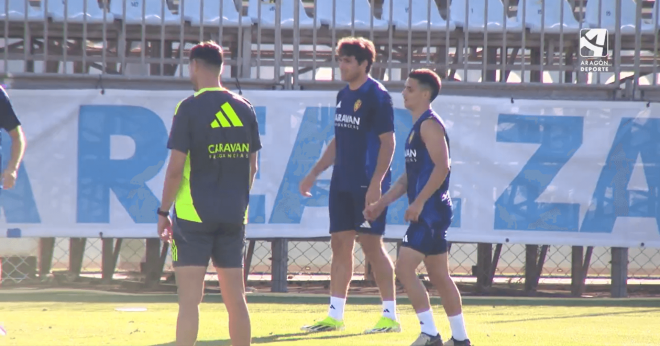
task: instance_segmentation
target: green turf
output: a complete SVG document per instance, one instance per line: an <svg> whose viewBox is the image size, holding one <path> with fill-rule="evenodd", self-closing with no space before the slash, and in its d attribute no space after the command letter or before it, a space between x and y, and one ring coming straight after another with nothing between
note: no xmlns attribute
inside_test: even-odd
<svg viewBox="0 0 660 346"><path fill-rule="evenodd" d="M0 338L0 345L174 345L174 330L177 308L174 295L124 295L89 292L52 292L12 293L0 292L0 324L7 328L8 335ZM660 336L656 328L660 323L660 308L657 300L562 300L563 304L548 305L555 299L500 299L466 298L465 315L468 331L474 344L478 346L519 345L553 346L588 345L660 345ZM417 318L404 298L398 305L404 330L401 334L361 335L362 331L374 325L380 312L377 298L355 298L347 306L346 318L347 328L344 332L304 334L299 331L300 327L325 316L327 297L299 296L283 296L262 295L249 298L253 330L253 344L298 345L409 345L419 333ZM201 323L198 346L230 345L226 324L227 320L226 310L217 295L208 295L202 307ZM450 337L449 326L441 307L434 304L437 325L445 338ZM147 307L147 312L117 312L116 307ZM613 302L637 302L632 306L604 306ZM594 306L567 306L570 302L578 303L591 301Z"/></svg>

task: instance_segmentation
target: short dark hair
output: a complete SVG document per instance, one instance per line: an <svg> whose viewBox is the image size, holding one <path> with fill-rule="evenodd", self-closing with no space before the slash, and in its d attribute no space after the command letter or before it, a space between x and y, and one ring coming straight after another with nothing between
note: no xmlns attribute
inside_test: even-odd
<svg viewBox="0 0 660 346"><path fill-rule="evenodd" d="M346 37L339 40L337 52L339 56L350 56L354 57L359 65L366 60L367 62L366 73L369 73L376 57L376 52L374 44L369 40L362 37Z"/></svg>
<svg viewBox="0 0 660 346"><path fill-rule="evenodd" d="M428 88L431 90L431 94L430 101L432 102L436 98L440 91L441 87L441 78L433 70L427 69L416 69L409 73L408 77L417 80L420 86Z"/></svg>
<svg viewBox="0 0 660 346"><path fill-rule="evenodd" d="M221 47L216 43L211 41L200 42L191 49L189 59L201 61L209 66L220 68L223 63L223 51Z"/></svg>

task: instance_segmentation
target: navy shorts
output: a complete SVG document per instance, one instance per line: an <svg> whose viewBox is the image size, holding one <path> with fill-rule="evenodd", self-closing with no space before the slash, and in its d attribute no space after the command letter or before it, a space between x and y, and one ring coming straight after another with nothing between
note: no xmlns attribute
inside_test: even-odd
<svg viewBox="0 0 660 346"><path fill-rule="evenodd" d="M363 188L359 192L341 191L330 188L329 197L329 205L330 233L353 230L361 233L379 235L383 235L385 230L387 207L377 219L372 222L364 220L363 212L365 208L365 200L367 188ZM382 191L383 194L387 191Z"/></svg>
<svg viewBox="0 0 660 346"><path fill-rule="evenodd" d="M430 223L420 217L419 221L410 223L407 231L403 238L402 246L405 246L415 250L427 256L443 254L448 251L448 244L446 239L447 231L451 223L451 219L445 222L438 222Z"/></svg>
<svg viewBox="0 0 660 346"><path fill-rule="evenodd" d="M239 224L216 223L212 224L198 223L179 219L175 217L173 221L172 261L174 267L191 266L200 266L207 267L211 259L215 268L243 268L245 243L245 225Z"/></svg>

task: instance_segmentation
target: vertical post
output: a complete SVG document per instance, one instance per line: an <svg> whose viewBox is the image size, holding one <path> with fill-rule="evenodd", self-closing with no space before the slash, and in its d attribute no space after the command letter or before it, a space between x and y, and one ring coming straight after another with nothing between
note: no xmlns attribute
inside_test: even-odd
<svg viewBox="0 0 660 346"><path fill-rule="evenodd" d="M498 47L488 47L486 50L487 56L485 60L485 65L483 71L485 72L482 77L484 81L492 82L496 81L497 70L489 67L486 65L493 65L497 64L497 55Z"/></svg>
<svg viewBox="0 0 660 346"><path fill-rule="evenodd" d="M285 72L284 77L284 89L287 90L292 90L293 88L293 73L289 72Z"/></svg>
<svg viewBox="0 0 660 346"><path fill-rule="evenodd" d="M541 48L532 48L530 57L532 69L530 72L530 82L537 82L537 83L542 81L542 72L539 66L542 65L541 52ZM538 71L535 67L539 67ZM521 79L522 81L522 76Z"/></svg>
<svg viewBox="0 0 660 346"><path fill-rule="evenodd" d="M623 298L627 297L627 287L628 265L628 248L613 247L611 250L611 298Z"/></svg>
<svg viewBox="0 0 660 346"><path fill-rule="evenodd" d="M278 238L280 239L275 239L271 242L272 254L272 262L271 269L272 273L271 292L275 292L286 293L288 290L287 280L288 268L288 239Z"/></svg>
<svg viewBox="0 0 660 346"><path fill-rule="evenodd" d="M564 60L564 67L571 66L575 66L573 65L574 57L574 47L570 47L567 51ZM564 83L572 83L573 81L573 72L569 71L565 71L564 74ZM579 65L578 67L578 72L579 70Z"/></svg>
<svg viewBox="0 0 660 346"><path fill-rule="evenodd" d="M299 7L302 5L302 1L294 0L294 15L293 38L293 89L297 91L299 84L299 65L300 43L300 36L299 27L300 11L305 12L305 9Z"/></svg>
<svg viewBox="0 0 660 346"><path fill-rule="evenodd" d="M251 67L252 41L252 31L251 26L247 28L238 28L243 32L242 39L243 40L242 47L242 51L240 57L242 60L239 78L251 78Z"/></svg>
<svg viewBox="0 0 660 346"><path fill-rule="evenodd" d="M477 276L477 290L481 291L482 290L489 286L488 281L491 265L492 267L492 244L479 243L477 246L478 253L477 254Z"/></svg>
<svg viewBox="0 0 660 346"><path fill-rule="evenodd" d="M80 274L82 269L82 265L86 243L87 238L70 238L69 268L70 273L73 274L77 279Z"/></svg>
<svg viewBox="0 0 660 346"><path fill-rule="evenodd" d="M537 268L538 249L538 245L526 245L526 254L525 277L525 291L529 293L535 290L535 286L534 284L536 276Z"/></svg>
<svg viewBox="0 0 660 346"><path fill-rule="evenodd" d="M252 260L254 252L255 246L255 240L249 240L249 243L245 259L244 270L244 285L247 286L248 279L251 269Z"/></svg>
<svg viewBox="0 0 660 346"><path fill-rule="evenodd" d="M161 275L162 273L158 270L158 266L160 262L160 238L146 238L146 264L145 262L146 269L146 275L145 282L148 287L153 286L159 284Z"/></svg>
<svg viewBox="0 0 660 346"><path fill-rule="evenodd" d="M40 238L39 243L40 252L39 253L39 274L41 278L50 273L52 268L52 264L55 242L55 238Z"/></svg>
<svg viewBox="0 0 660 346"><path fill-rule="evenodd" d="M115 268L114 263L114 255L113 238L102 238L102 282L107 283L111 282L112 280Z"/></svg>
<svg viewBox="0 0 660 346"><path fill-rule="evenodd" d="M571 256L572 263L571 270L571 295L577 297L581 296L581 291L580 291L582 279L583 267L583 250L584 250L582 246L573 246Z"/></svg>
<svg viewBox="0 0 660 346"><path fill-rule="evenodd" d="M274 80L277 85L280 81L281 70L282 52L281 11L281 6L276 6L275 9L274 45Z"/></svg>

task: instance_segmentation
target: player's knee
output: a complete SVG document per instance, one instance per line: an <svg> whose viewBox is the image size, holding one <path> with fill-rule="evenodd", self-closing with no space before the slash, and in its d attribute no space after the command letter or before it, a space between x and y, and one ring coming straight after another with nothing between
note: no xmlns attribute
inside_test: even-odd
<svg viewBox="0 0 660 346"><path fill-rule="evenodd" d="M405 267L398 262L397 263L394 269L396 279L397 278L405 278L406 274L406 270L402 267Z"/></svg>
<svg viewBox="0 0 660 346"><path fill-rule="evenodd" d="M375 258L385 252L384 251L383 246L380 237L376 237L367 235L359 235L358 241L360 244L365 255L366 256L371 258Z"/></svg>
<svg viewBox="0 0 660 346"><path fill-rule="evenodd" d="M415 273L416 267L406 261L397 261L394 269L396 277L404 280L408 277L411 276L415 276Z"/></svg>
<svg viewBox="0 0 660 346"><path fill-rule="evenodd" d="M454 282L453 281L449 272L448 269L446 269L441 266L437 267L432 269L434 270L429 270L429 275L433 275L443 286L450 285Z"/></svg>
<svg viewBox="0 0 660 346"><path fill-rule="evenodd" d="M200 291L199 293L188 292L184 294L179 293L179 307L185 309L195 309L201 304L203 297L203 292Z"/></svg>
<svg viewBox="0 0 660 346"><path fill-rule="evenodd" d="M333 234L331 240L331 246L333 254L341 255L347 253L353 253L355 239L354 236L349 236L348 231L344 234Z"/></svg>

